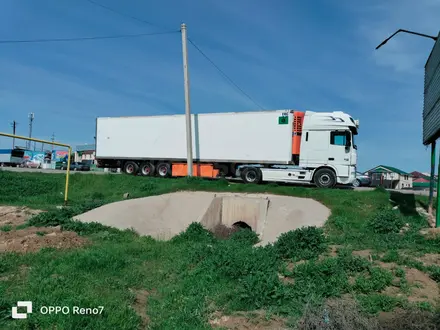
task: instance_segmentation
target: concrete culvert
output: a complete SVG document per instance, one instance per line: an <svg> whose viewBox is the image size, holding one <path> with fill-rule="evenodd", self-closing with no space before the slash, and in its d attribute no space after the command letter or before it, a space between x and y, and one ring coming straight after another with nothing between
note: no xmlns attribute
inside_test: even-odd
<svg viewBox="0 0 440 330"><path fill-rule="evenodd" d="M252 230L252 228L246 223L242 221L237 221L239 222L235 222L232 226L232 228L233 228L237 230L243 229Z"/></svg>
<svg viewBox="0 0 440 330"><path fill-rule="evenodd" d="M167 240L185 230L193 222L199 222L207 229L214 232L218 231L223 236L228 236L235 230L243 228L249 228L261 237L261 245L275 242L280 234L306 226L322 226L330 214L329 209L320 203L312 199L264 194L213 193L207 192L177 192L156 196L127 200L105 205L75 217L78 221L89 222L96 222L121 229L134 229L141 235L148 235L154 238Z"/></svg>
<svg viewBox="0 0 440 330"><path fill-rule="evenodd" d="M247 224L245 222L239 221L240 222L236 222L230 227L229 227L223 224L219 224L217 225L213 228L211 230L216 238L221 239L227 239L233 234L238 231L243 230L247 230L252 231L252 228Z"/></svg>

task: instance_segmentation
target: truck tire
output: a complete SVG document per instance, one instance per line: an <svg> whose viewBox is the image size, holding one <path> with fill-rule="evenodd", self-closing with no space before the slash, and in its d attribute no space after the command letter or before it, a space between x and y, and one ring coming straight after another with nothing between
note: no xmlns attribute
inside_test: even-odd
<svg viewBox="0 0 440 330"><path fill-rule="evenodd" d="M317 187L322 188L333 188L336 184L336 176L334 172L330 169L326 168L318 169L314 176L314 182Z"/></svg>
<svg viewBox="0 0 440 330"><path fill-rule="evenodd" d="M247 183L253 183L257 184L261 182L262 178L262 174L260 169L255 167L246 167L241 173L241 177L244 182Z"/></svg>
<svg viewBox="0 0 440 330"><path fill-rule="evenodd" d="M127 161L124 165L123 170L126 174L132 175L136 175L138 173L139 167L135 162L131 161Z"/></svg>
<svg viewBox="0 0 440 330"><path fill-rule="evenodd" d="M171 176L171 168L170 164L166 163L161 163L157 165L157 175L160 177L167 177Z"/></svg>
<svg viewBox="0 0 440 330"><path fill-rule="evenodd" d="M140 172L142 176L154 176L155 168L155 166L150 162L143 162L140 166Z"/></svg>

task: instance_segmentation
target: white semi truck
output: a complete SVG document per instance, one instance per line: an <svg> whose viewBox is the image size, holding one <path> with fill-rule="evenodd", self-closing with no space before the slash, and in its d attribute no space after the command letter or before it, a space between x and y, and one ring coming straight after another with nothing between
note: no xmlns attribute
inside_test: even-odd
<svg viewBox="0 0 440 330"><path fill-rule="evenodd" d="M322 113L308 111L304 112L291 110L273 110L252 112L192 114L192 123L193 175L201 177L239 177L246 183L277 182L314 184L319 187L329 188L339 184L352 184L355 179L357 156L357 148L354 142L354 136L358 134L359 122L344 112L334 112ZM96 156L98 167L109 168L120 168L127 174L135 175L168 177L187 176L186 128L184 115L96 118Z"/></svg>

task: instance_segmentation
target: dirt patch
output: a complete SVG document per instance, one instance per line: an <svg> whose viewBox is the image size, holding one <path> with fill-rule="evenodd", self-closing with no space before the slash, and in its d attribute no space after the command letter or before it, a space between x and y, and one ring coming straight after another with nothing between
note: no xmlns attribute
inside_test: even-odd
<svg viewBox="0 0 440 330"><path fill-rule="evenodd" d="M2 206L0 206L0 227L6 226L10 226L14 227L23 224L31 217L44 211L39 210L33 210L26 207Z"/></svg>
<svg viewBox="0 0 440 330"><path fill-rule="evenodd" d="M372 261L372 251L368 249L366 250L353 251L352 254L355 256L359 256L368 259L370 261Z"/></svg>
<svg viewBox="0 0 440 330"><path fill-rule="evenodd" d="M389 269L387 270L392 270L400 266L396 265L398 264L392 262L388 263L380 261L377 261L374 263L382 268Z"/></svg>
<svg viewBox="0 0 440 330"><path fill-rule="evenodd" d="M267 314L263 311L253 311L255 312L243 313L239 313L232 315L222 315L221 313L217 312L213 314L209 322L213 328L224 328L232 330L246 330L250 329L255 330L277 330L288 329L285 325L285 320L279 317L273 316L269 318L265 315Z"/></svg>
<svg viewBox="0 0 440 330"><path fill-rule="evenodd" d="M416 258L417 261L421 261L425 266L436 265L440 265L440 254L426 254L418 258Z"/></svg>
<svg viewBox="0 0 440 330"><path fill-rule="evenodd" d="M22 253L39 251L42 248L48 247L61 249L79 247L85 245L88 241L84 238L79 236L74 232L66 231L62 231L60 227L29 227L19 230L13 230L6 232L0 232L0 252L18 252Z"/></svg>
<svg viewBox="0 0 440 330"><path fill-rule="evenodd" d="M428 239L434 239L440 236L440 228L426 228L428 229L424 229L420 230L420 234L424 236Z"/></svg>
<svg viewBox="0 0 440 330"><path fill-rule="evenodd" d="M405 275L406 279L411 291L408 296L408 301L413 302L428 302L435 305L439 299L440 293L438 284L425 273L421 271L414 268L400 267L405 271ZM383 293L392 296L402 296L401 291L397 288L392 286L385 289ZM392 270L398 267L395 263L390 263L378 262L377 264L383 268L390 270Z"/></svg>
<svg viewBox="0 0 440 330"><path fill-rule="evenodd" d="M404 297L404 295L399 287L391 286L386 288L381 292L384 294L388 296L399 297Z"/></svg>
<svg viewBox="0 0 440 330"><path fill-rule="evenodd" d="M344 246L341 245L330 245L329 248L330 246L330 251L329 253L331 257L336 257L338 254L338 250Z"/></svg>
<svg viewBox="0 0 440 330"><path fill-rule="evenodd" d="M426 274L416 269L410 268L405 269L407 282L412 286L411 291L411 295L407 298L411 302L417 302L428 301L434 305L439 298L440 294L438 284L433 280Z"/></svg>
<svg viewBox="0 0 440 330"><path fill-rule="evenodd" d="M278 274L278 277L283 284L288 285L293 285L295 283L294 278L292 278L287 276L281 275L283 274Z"/></svg>
<svg viewBox="0 0 440 330"><path fill-rule="evenodd" d="M132 306L135 311L137 315L141 317L141 329L145 329L148 324L150 320L146 312L147 310L148 297L153 293L146 290L130 290L135 296L135 300Z"/></svg>

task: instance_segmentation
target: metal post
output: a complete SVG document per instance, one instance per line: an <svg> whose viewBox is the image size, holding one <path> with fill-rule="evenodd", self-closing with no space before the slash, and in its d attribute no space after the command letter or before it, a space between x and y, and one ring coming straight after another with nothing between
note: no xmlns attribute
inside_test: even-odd
<svg viewBox="0 0 440 330"><path fill-rule="evenodd" d="M16 135L16 126L17 124L15 120L13 122L13 135ZM15 149L15 138L13 138L12 145L12 149Z"/></svg>
<svg viewBox="0 0 440 330"><path fill-rule="evenodd" d="M187 164L188 176L193 176L193 168L192 145L192 138L191 121L190 104L189 81L188 65L187 42L187 37L186 24L182 23L181 26L182 43L183 61L184 80L185 102L186 129L187 149Z"/></svg>
<svg viewBox="0 0 440 330"><path fill-rule="evenodd" d="M64 198L64 204L67 205L68 201L68 195L69 179L70 173L71 157L72 149L69 145L68 150L68 159L66 173L65 193Z"/></svg>
<svg viewBox="0 0 440 330"><path fill-rule="evenodd" d="M71 155L72 149L70 145L60 143L52 141L40 140L41 139L30 138L22 136L14 135L6 133L0 132L0 136L1 136L20 139L33 142L31 141L42 143L51 143L56 146L64 147L68 148L68 164L66 173L65 190L64 199L64 203L66 206L68 202L69 180L70 171Z"/></svg>
<svg viewBox="0 0 440 330"><path fill-rule="evenodd" d="M436 227L439 228L440 226L440 196L439 192L440 184L440 153L439 155L438 173L437 184L437 190L436 188L437 194L436 213Z"/></svg>
<svg viewBox="0 0 440 330"><path fill-rule="evenodd" d="M433 196L435 181L435 170L436 150L436 142L434 141L431 145L431 164L430 181L429 196L428 209L428 213L431 220L433 217Z"/></svg>

